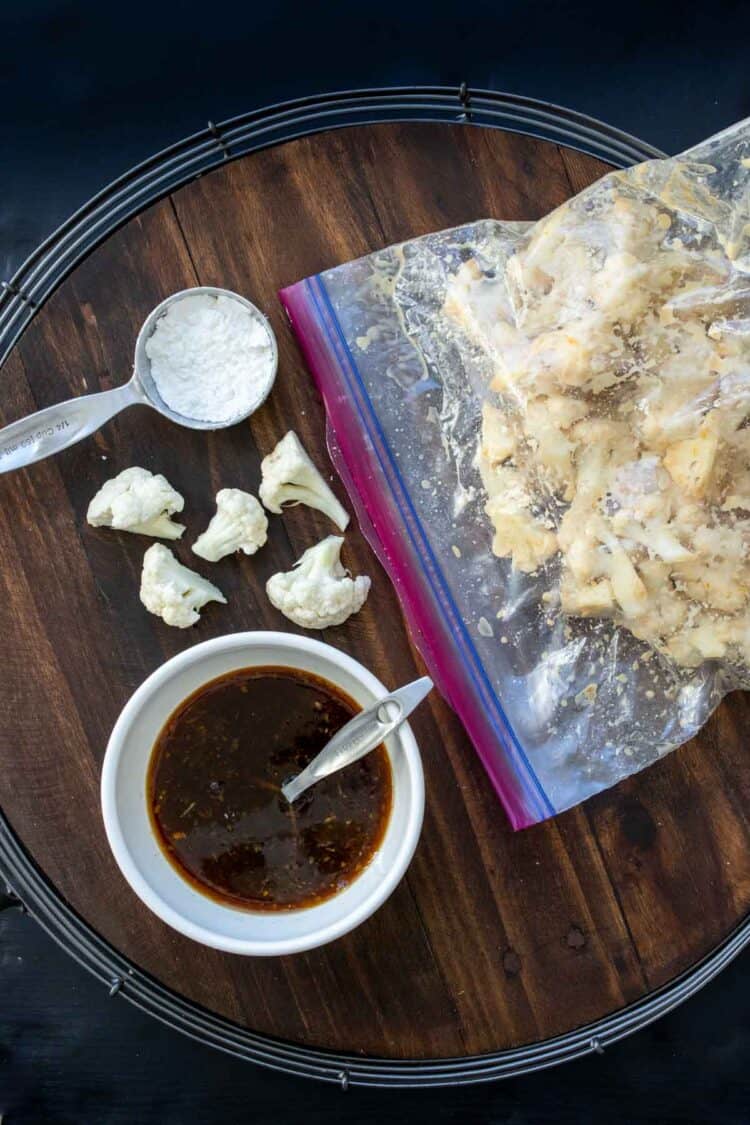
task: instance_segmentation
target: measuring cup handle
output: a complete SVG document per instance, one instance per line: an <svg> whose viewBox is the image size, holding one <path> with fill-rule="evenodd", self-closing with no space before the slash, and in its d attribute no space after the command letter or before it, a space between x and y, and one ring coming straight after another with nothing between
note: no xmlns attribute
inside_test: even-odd
<svg viewBox="0 0 750 1125"><path fill-rule="evenodd" d="M137 384L132 380L123 386L104 392L82 396L49 407L10 424L0 431L0 473L8 472L41 460L68 447L97 430L109 419L126 407L146 400Z"/></svg>

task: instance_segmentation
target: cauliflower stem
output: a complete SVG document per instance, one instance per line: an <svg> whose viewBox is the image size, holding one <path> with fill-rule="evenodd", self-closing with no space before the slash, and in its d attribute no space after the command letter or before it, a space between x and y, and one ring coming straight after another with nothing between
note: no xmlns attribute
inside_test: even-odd
<svg viewBox="0 0 750 1125"><path fill-rule="evenodd" d="M91 526L106 527L128 532L173 540L180 538L186 528L170 519L172 514L183 511L184 499L161 474L153 474L148 470L134 466L121 472L118 476L107 481L91 500L87 513L87 521Z"/></svg>
<svg viewBox="0 0 750 1125"><path fill-rule="evenodd" d="M289 431L261 464L262 482L259 491L260 497L267 510L279 515L284 504L303 504L325 513L342 532L348 524L349 516L315 466L294 431Z"/></svg>

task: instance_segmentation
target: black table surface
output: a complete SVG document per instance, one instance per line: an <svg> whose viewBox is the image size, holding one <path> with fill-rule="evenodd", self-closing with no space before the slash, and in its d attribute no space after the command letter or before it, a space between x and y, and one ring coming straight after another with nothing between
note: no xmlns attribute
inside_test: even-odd
<svg viewBox="0 0 750 1125"><path fill-rule="evenodd" d="M214 120L283 99L331 90L376 85L461 83L533 96L589 113L673 153L750 113L750 6L745 1L692 4L635 0L628 5L512 0L362 2L338 0L208 4L85 3L80 0L5 0L0 5L0 280L7 278L36 244L93 193L136 162ZM201 1047L139 1012L122 998L112 998L28 917L11 909L0 914L0 1120L3 1125L26 1123L200 1123L375 1122L393 1120L528 1123L746 1123L750 1118L750 955L743 956L686 1006L599 1056L526 1078L466 1089L402 1092L333 1089L277 1075Z"/></svg>

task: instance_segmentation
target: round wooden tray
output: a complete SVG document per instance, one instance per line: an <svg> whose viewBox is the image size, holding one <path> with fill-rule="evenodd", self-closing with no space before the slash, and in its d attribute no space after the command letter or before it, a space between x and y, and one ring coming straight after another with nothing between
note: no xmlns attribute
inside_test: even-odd
<svg viewBox="0 0 750 1125"><path fill-rule="evenodd" d="M248 295L267 311L280 340L280 374L270 402L246 425L208 436L174 427L147 409L128 410L93 438L27 471L0 476L0 657L2 661L0 773L2 868L49 928L112 986L189 1033L276 1066L344 1081L466 1081L577 1054L644 1022L695 988L747 939L738 928L750 905L750 761L742 745L748 698L734 695L721 706L700 737L636 777L543 825L514 834L456 717L437 696L413 720L426 771L427 805L423 836L407 876L388 903L354 934L309 954L270 960L236 958L199 947L165 927L132 895L111 858L100 819L98 785L102 755L115 718L134 688L165 659L202 639L241 629L288 627L264 597L264 581L330 528L317 514L301 507L271 521L269 545L255 558L225 560L212 571L230 606L209 608L191 631L171 630L141 608L137 595L144 539L86 526L86 506L101 481L132 464L163 472L186 497L187 545L207 521L217 489L228 484L257 491L260 459L292 425L321 465L325 463L323 410L276 300L276 291L293 281L390 243L483 216L534 220L603 173L607 165L556 144L496 130L416 122L367 125L298 139L228 163L143 210L81 262L32 320L3 368L2 423L66 397L115 386L128 376L136 334L147 313L170 292L197 284L222 285ZM422 671L388 582L356 528L347 533L348 560L374 580L366 610L325 639L355 655L392 687ZM723 952L695 969L718 946Z"/></svg>

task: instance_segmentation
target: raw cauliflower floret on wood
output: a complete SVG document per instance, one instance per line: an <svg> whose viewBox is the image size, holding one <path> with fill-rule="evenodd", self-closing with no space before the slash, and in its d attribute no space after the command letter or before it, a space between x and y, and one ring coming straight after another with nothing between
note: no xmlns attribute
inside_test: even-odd
<svg viewBox="0 0 750 1125"><path fill-rule="evenodd" d="M184 499L169 483L164 476L139 467L130 467L105 483L90 502L87 513L87 522L91 525L173 540L181 537L186 528L169 518L174 514L184 509Z"/></svg>
<svg viewBox="0 0 750 1125"><path fill-rule="evenodd" d="M341 624L361 609L369 592L371 581L366 575L353 578L340 562L340 553L344 537L330 536L304 552L292 571L275 573L267 582L266 591L271 603L289 619L302 628L321 629Z"/></svg>
<svg viewBox="0 0 750 1125"><path fill-rule="evenodd" d="M238 551L252 556L267 540L268 520L259 502L253 495L238 489L222 489L217 493L216 500L217 510L206 529L192 547L194 553L208 561L215 562Z"/></svg>
<svg viewBox="0 0 750 1125"><path fill-rule="evenodd" d="M270 454L261 463L262 481L259 491L260 498L267 509L276 514L281 514L283 504L304 504L325 513L342 532L348 524L349 516L315 466L294 431L289 431Z"/></svg>
<svg viewBox="0 0 750 1125"><path fill-rule="evenodd" d="M179 628L186 628L199 621L199 610L209 602L214 601L226 604L226 599L220 590L206 579L179 563L171 551L161 544L154 544L144 554L140 592L140 599L147 610L163 619L166 624Z"/></svg>

